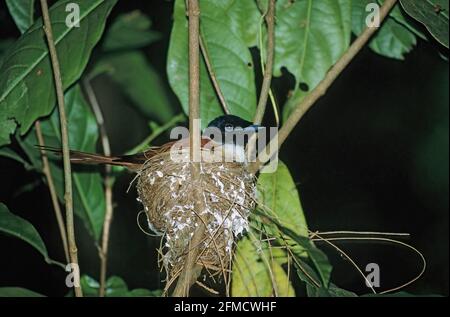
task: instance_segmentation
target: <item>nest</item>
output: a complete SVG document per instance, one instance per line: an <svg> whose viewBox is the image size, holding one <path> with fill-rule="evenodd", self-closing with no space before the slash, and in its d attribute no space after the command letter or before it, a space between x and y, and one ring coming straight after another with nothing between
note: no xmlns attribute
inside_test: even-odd
<svg viewBox="0 0 450 317"><path fill-rule="evenodd" d="M153 157L146 162L138 174L137 188L139 196L138 200L142 203L148 218L149 227L156 233L164 237L161 252L160 262L168 273L168 279L174 279L182 271L187 254L195 248L200 248L197 263L205 268L212 274L219 272L225 272L231 261L234 243L248 228L248 217L251 211L255 206L255 195L256 189L254 176L247 171L245 164L233 162L201 162L200 167L200 177L194 181L192 174L191 164L187 158L189 154L185 153L187 157L181 162L172 160L169 153L162 153ZM205 226L204 236L201 243L196 246L189 244L198 226ZM199 193L202 200L203 210L197 210L199 205L195 200Z"/></svg>

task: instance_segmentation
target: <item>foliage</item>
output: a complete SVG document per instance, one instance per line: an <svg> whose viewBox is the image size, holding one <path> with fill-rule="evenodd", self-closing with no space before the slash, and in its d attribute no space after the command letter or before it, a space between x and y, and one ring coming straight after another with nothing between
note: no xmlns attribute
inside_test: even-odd
<svg viewBox="0 0 450 317"><path fill-rule="evenodd" d="M152 22L143 12L135 11L119 15L104 33L107 19L118 0L58 0L50 9L65 93L71 149L95 153L99 136L97 123L82 90L83 82L104 75L108 76L145 118L163 125L171 120L177 112L166 83L149 61L143 49L161 39L162 35L151 29ZM287 166L281 162L276 173L261 175L258 180L258 198L260 206L252 218L250 234L239 241L233 265L232 296L294 296L293 280L297 278L303 282L308 296L357 296L352 292L341 289L331 282L332 267L326 255L310 241L305 217L297 189ZM41 19L34 20L40 13L34 11L35 0L6 1L8 9L22 35L13 43L0 41L0 155L18 161L27 169L43 172L33 124L40 119L46 145L59 148L61 141L52 70ZM255 67L261 53L260 41L265 45L267 38L264 21L266 1L201 0L201 37L205 50L201 63L201 114L203 127L211 120L224 113L207 68L209 62L231 113L251 121L256 111L258 89L256 79L261 71ZM282 109L283 120L287 119L292 111L321 81L329 70L350 46L352 36L358 36L365 27L367 0L278 0L276 6L275 62L274 77L281 77L285 70L294 76L295 85ZM418 38L427 39L428 30L437 41L448 48L448 0L401 0L401 5L396 6L369 45L374 52L385 57L402 60L416 46ZM97 169L77 168L73 170L75 211L96 244L102 232L105 212L105 196L102 175ZM188 114L188 30L184 0L176 0L166 66L168 81L184 112ZM0 204L0 232L19 238L30 244L51 264L45 243L31 223L11 213L4 204ZM106 282L106 296L159 296L161 292L142 289L129 290L125 280L112 275ZM59 200L63 202L64 188L62 168L58 160L49 160ZM71 28L64 23L67 14L65 7L71 1L80 5L80 28ZM85 296L98 296L99 282L85 274L81 281ZM35 292L20 288L0 288L0 296L41 296ZM8 144L19 143L20 150ZM417 25L416 20L425 26Z"/></svg>

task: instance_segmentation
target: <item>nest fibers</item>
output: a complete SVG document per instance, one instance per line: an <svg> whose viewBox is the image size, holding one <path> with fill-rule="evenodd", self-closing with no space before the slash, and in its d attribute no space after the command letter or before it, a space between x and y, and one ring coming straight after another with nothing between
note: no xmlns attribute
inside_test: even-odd
<svg viewBox="0 0 450 317"><path fill-rule="evenodd" d="M191 173L191 163L186 159L181 162L172 160L170 154L166 152L153 157L146 162L138 174L137 188L139 196L138 200L143 204L147 215L150 228L157 233L164 236L166 244L161 248L162 262L168 273L169 279L173 279L181 272L187 255L193 248L198 247L200 252L197 262L211 272L224 271L229 266L232 255L234 241L248 229L248 217L255 204L255 177L247 171L245 163L227 162L201 162L200 178L195 183ZM206 226L205 234L200 245L194 246L189 243L195 232L199 226ZM196 204L195 193L198 189L204 204ZM195 210L194 205L203 205L204 210Z"/></svg>

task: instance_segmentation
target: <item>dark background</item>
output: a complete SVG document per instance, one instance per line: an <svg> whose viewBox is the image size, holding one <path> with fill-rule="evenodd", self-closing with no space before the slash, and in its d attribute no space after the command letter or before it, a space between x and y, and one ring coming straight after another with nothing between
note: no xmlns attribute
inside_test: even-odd
<svg viewBox="0 0 450 317"><path fill-rule="evenodd" d="M437 294L448 295L449 206L448 191L449 184L448 63L441 58L437 44L431 41L421 41L403 62L380 57L366 48L351 64L328 92L304 118L282 149L281 158L289 166L299 190L310 230L344 230L402 232L411 233L411 238L406 241L422 251L428 262L428 267L424 277L405 290L417 294ZM116 183L114 196L117 201L110 245L109 274L123 277L131 288L141 287L155 289L163 285L156 264L157 239L145 236L136 226L136 216L140 206L135 202L136 192L124 193L132 176L124 175ZM21 165L0 157L0 200L17 214L32 222L43 237L52 258L62 260L63 254L48 192L43 184L31 191L17 195L17 191L24 185L39 179L37 174L25 171ZM22 286L47 295L61 296L68 292L64 285L65 272L56 267L47 265L34 249L21 241L0 235L0 286ZM102 76L94 84L105 113L114 153L122 153L137 144L149 133L146 119L132 107L126 106L131 102L118 93L113 84ZM412 279L420 270L420 258L407 249L380 243L342 243L341 247L363 268L367 263L374 262L381 266L381 289L394 287ZM172 1L120 1L113 11L112 18L123 12L140 9L152 18L155 29L163 34L163 39L146 49L149 61L160 73L166 83L165 62L171 26ZM361 293L369 292L361 278L352 266L331 248L323 246L334 266L333 281L340 286ZM81 272L98 278L97 251L80 221L76 225ZM0 39L15 38L19 35L1 0L0 5ZM288 75L274 81L280 102L291 87L292 79ZM176 97L172 95L174 107L177 112L181 111Z"/></svg>

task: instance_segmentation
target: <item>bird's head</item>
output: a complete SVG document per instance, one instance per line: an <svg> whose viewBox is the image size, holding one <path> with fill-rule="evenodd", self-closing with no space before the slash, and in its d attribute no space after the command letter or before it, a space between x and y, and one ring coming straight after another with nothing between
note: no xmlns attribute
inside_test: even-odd
<svg viewBox="0 0 450 317"><path fill-rule="evenodd" d="M215 141L225 144L226 143L232 143L236 144L239 140L239 136L246 136L243 140L244 140L244 144L240 144L244 147L247 141L247 136L254 134L261 128L259 125L256 125L251 122L234 115L224 115L219 117L218 117L210 122L204 132L204 135L216 137ZM217 132L220 131L221 139L217 140Z"/></svg>
<svg viewBox="0 0 450 317"><path fill-rule="evenodd" d="M233 157L233 161L245 161L245 149L250 139L261 127L251 122L234 115L223 115L211 121L208 125L203 134L205 136L211 139L217 144L221 145L226 157Z"/></svg>

